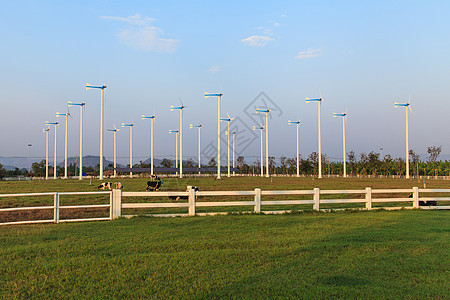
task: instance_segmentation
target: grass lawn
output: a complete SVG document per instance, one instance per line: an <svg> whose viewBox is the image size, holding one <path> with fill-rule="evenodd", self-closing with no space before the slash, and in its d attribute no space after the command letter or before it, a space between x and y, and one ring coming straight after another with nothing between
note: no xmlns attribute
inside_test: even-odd
<svg viewBox="0 0 450 300"><path fill-rule="evenodd" d="M350 213L312 213L281 215L238 215L180 218L149 218L143 217L103 222L10 226L0 226L0 298L149 298L275 298L408 298L421 299L428 298L445 299L450 295L449 276L450 223L448 211L378 211Z"/></svg>

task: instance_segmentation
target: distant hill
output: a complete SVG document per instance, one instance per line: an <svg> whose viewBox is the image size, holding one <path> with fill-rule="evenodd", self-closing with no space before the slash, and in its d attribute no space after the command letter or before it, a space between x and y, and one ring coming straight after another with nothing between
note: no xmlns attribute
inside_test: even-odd
<svg viewBox="0 0 450 300"><path fill-rule="evenodd" d="M93 167L97 166L100 162L100 156L87 155L83 157L83 166L89 167ZM77 163L78 166L79 162L79 158L73 157L68 157L67 162L68 160L68 165ZM108 160L105 158L103 158L103 163L104 167L108 166L109 164L113 164L113 162ZM59 163L58 164L59 167L64 167L64 161L63 161Z"/></svg>

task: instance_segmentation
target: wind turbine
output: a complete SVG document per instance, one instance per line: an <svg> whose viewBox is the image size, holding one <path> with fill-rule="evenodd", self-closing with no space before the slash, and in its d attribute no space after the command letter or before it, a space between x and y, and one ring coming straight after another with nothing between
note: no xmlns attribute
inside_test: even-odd
<svg viewBox="0 0 450 300"><path fill-rule="evenodd" d="M50 129L49 127L45 128L43 130L44 134L45 132L46 140L46 181L48 178L48 133Z"/></svg>
<svg viewBox="0 0 450 300"><path fill-rule="evenodd" d="M55 132L54 133L54 179L58 178L57 177L57 160L56 162L57 156L57 125L60 123L56 122L48 122L47 120L46 124L47 126L52 125L54 125Z"/></svg>
<svg viewBox="0 0 450 300"><path fill-rule="evenodd" d="M253 126L253 130L260 130L261 136L260 142L261 146L261 156L260 160L261 166L261 177L265 176L264 175L263 160L263 133L264 127L260 125L259 127Z"/></svg>
<svg viewBox="0 0 450 300"><path fill-rule="evenodd" d="M411 101L411 94L407 103L398 103L396 102L394 103L395 107L403 107L405 108L406 116L406 178L408 179L410 178L409 171L409 139L408 120L408 107L412 114L412 110L410 105Z"/></svg>
<svg viewBox="0 0 450 300"><path fill-rule="evenodd" d="M299 171L299 131L300 121L290 121L289 119L288 124L291 125L296 124L297 134L297 151L296 155L297 167L297 177L299 177L300 176Z"/></svg>
<svg viewBox="0 0 450 300"><path fill-rule="evenodd" d="M100 169L99 180L103 180L103 137L104 131L103 127L104 105L104 89L108 87L104 85L102 86L95 86L88 84L86 84L86 90L93 89L100 89L101 91L101 105L100 126Z"/></svg>
<svg viewBox="0 0 450 300"><path fill-rule="evenodd" d="M180 138L180 175L179 177L181 178L183 177L182 170L182 113L185 106L181 105L182 106L172 106L170 107L171 111L178 110L180 111L180 124L179 128Z"/></svg>
<svg viewBox="0 0 450 300"><path fill-rule="evenodd" d="M318 104L318 150L319 154L318 152L319 173L318 177L319 179L322 178L322 166L321 159L322 161L321 152L321 117L320 119L321 113L321 102L323 101L322 97L318 98L310 98L306 97L306 101L307 103L312 102L317 102Z"/></svg>
<svg viewBox="0 0 450 300"><path fill-rule="evenodd" d="M131 171L133 166L132 163L132 129L134 125L133 123L128 124L122 123L122 127L129 127L130 129L130 178L132 178L132 171Z"/></svg>
<svg viewBox="0 0 450 300"><path fill-rule="evenodd" d="M219 119L222 121L226 121L227 123L227 129L226 133L227 137L227 151L228 157L227 155L228 166L228 170L227 177L228 177L232 176L230 174L230 122L235 118L231 119L228 113L227 114L228 118L223 118Z"/></svg>
<svg viewBox="0 0 450 300"><path fill-rule="evenodd" d="M154 128L155 115L149 116L142 115L142 119L150 119L151 121L151 141L150 150L151 148L150 167L151 175L155 174L154 173L154 167L153 156L154 158L153 151L153 147L154 133L153 126Z"/></svg>
<svg viewBox="0 0 450 300"><path fill-rule="evenodd" d="M347 121L347 109L345 113L333 113L333 117L342 117L343 123L343 175L344 173L343 177L345 178L347 177L346 168L346 151L345 128L345 124Z"/></svg>
<svg viewBox="0 0 450 300"><path fill-rule="evenodd" d="M218 99L218 120L217 118L218 124L218 132L217 136L218 142L217 152L218 157L217 162L217 179L221 179L221 170L220 151L221 151L220 146L220 132L221 134L220 125L220 105L223 94L219 93L209 93L205 92L205 98L212 97L217 97Z"/></svg>
<svg viewBox="0 0 450 300"><path fill-rule="evenodd" d="M80 150L79 148L80 155L79 174L79 180L82 180L83 168L83 108L85 107L85 103L74 103L70 101L68 101L68 107L75 106L80 106Z"/></svg>
<svg viewBox="0 0 450 300"><path fill-rule="evenodd" d="M190 124L190 129L194 128L198 128L198 165L199 169L201 168L200 151L201 150L200 143L200 131L202 126L201 124L194 126L196 125ZM200 169L199 172L200 174Z"/></svg>
<svg viewBox="0 0 450 300"><path fill-rule="evenodd" d="M114 176L115 178L117 174L116 171L116 133L121 130L116 128L115 124L114 127L114 129L106 129L108 130L106 131L113 132L114 146Z"/></svg>
<svg viewBox="0 0 450 300"><path fill-rule="evenodd" d="M259 113L265 113L266 119L265 129L266 133L266 177L269 177L269 158L268 137L268 115L270 111L269 109L258 109L257 107L256 112Z"/></svg>
<svg viewBox="0 0 450 300"><path fill-rule="evenodd" d="M235 131L231 133L233 137L233 169L235 168L235 137L236 133ZM235 176L235 171L233 170L233 176Z"/></svg>
<svg viewBox="0 0 450 300"><path fill-rule="evenodd" d="M177 130L169 130L169 133L175 133L176 147L176 159L175 168L179 167L178 166L178 135L179 131Z"/></svg>
<svg viewBox="0 0 450 300"><path fill-rule="evenodd" d="M56 116L56 117L65 116L65 165L64 163L65 167L64 178L67 179L67 160L68 142L68 118L70 115L70 113L69 112L65 113L58 113L57 111Z"/></svg>

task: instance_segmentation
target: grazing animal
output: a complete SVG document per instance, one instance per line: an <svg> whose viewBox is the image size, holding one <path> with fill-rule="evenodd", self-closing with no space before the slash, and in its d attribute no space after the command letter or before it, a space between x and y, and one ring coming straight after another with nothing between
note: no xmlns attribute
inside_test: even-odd
<svg viewBox="0 0 450 300"><path fill-rule="evenodd" d="M437 205L437 201L419 201L419 206L435 206ZM413 198L413 194L411 193L408 198Z"/></svg>
<svg viewBox="0 0 450 300"><path fill-rule="evenodd" d="M169 199L177 201L184 200L186 200L190 197L186 196L169 196ZM190 187L196 191L196 192L199 191L199 188L194 186ZM188 186L186 189L186 192L190 191L189 190Z"/></svg>
<svg viewBox="0 0 450 300"><path fill-rule="evenodd" d="M149 191L158 191L161 187L163 183L163 182L159 177L155 175L151 175L151 180L147 182L147 186L146 190Z"/></svg>
<svg viewBox="0 0 450 300"><path fill-rule="evenodd" d="M117 182L113 183L115 184L115 189L123 189L123 186L121 182Z"/></svg>
<svg viewBox="0 0 450 300"><path fill-rule="evenodd" d="M107 189L111 190L112 184L111 182L104 182L102 183L98 186L99 191L100 190L104 190Z"/></svg>

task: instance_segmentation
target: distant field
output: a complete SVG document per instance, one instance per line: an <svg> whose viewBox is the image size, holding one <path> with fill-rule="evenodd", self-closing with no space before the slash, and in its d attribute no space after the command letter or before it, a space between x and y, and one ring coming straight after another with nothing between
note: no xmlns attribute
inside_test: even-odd
<svg viewBox="0 0 450 300"><path fill-rule="evenodd" d="M447 211L374 211L353 213L314 213L283 215L248 215L182 218L144 218L122 219L106 222L10 226L0 227L0 298L256 298L320 298L371 299L378 298L447 299L450 291L449 276L450 223Z"/></svg>
<svg viewBox="0 0 450 300"><path fill-rule="evenodd" d="M416 186L423 187L423 181L414 180L381 178L377 179L339 178L325 178L320 180L311 178L281 177L264 178L258 177L225 177L221 180L217 180L213 177L200 178L194 177L180 179L176 178L163 178L164 183L161 191L184 191L188 185L197 186L203 191L208 190L253 190L258 187L264 190L273 190L312 189L316 187L323 189L363 189L367 187L388 189L409 188ZM86 179L82 181L71 179L70 180L0 181L0 194L11 193L52 192L87 191L96 191L100 181ZM9 207L32 206L53 206L53 196L42 196L40 197L6 198L0 198L0 208ZM51 219L52 210L36 211L0 213L0 222L19 220L26 220L31 218L44 219ZM61 205L100 204L109 204L109 197L105 195L91 195L89 196L61 196ZM73 209L71 210L61 210L62 218L95 217L103 217L108 216L109 209ZM123 178L115 180L121 181L124 186L124 191L145 191L147 178ZM182 213L186 213L188 209L172 208L161 208L157 209L132 209L124 210L122 214ZM230 212L251 211L253 207L203 207L197 208L197 212ZM262 210L312 210L312 205L286 205L284 206L265 206ZM249 200L253 197L245 196L224 196L220 197L204 197L197 201L230 201ZM123 198L127 202L166 202L173 201L163 197L155 198L141 197ZM450 181L444 180L426 180L426 188L450 188ZM323 204L320 208L353 208L364 207L364 204ZM264 196L262 200L281 199L311 199L311 196L275 196ZM320 198L365 198L362 194L356 195L325 195ZM376 207L401 206L411 206L411 203L384 203L372 205ZM409 197L408 193L396 195L394 197ZM376 197L391 197L394 195L380 194ZM115 182L114 178L106 181Z"/></svg>

